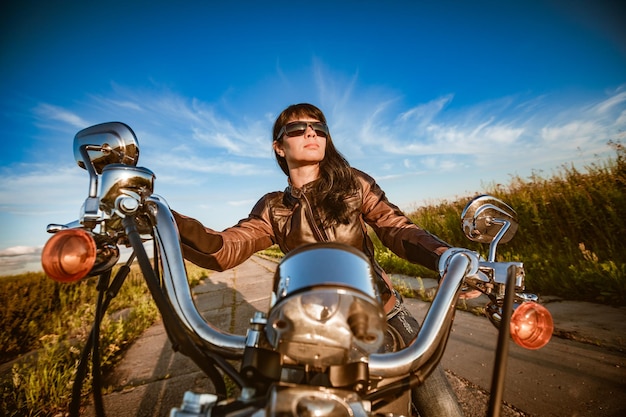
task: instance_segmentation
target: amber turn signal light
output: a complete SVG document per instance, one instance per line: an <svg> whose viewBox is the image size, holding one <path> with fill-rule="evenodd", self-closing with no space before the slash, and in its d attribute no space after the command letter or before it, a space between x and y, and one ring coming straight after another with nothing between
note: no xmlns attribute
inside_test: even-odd
<svg viewBox="0 0 626 417"><path fill-rule="evenodd" d="M548 310L543 306L535 302L524 302L515 309L511 318L510 332L511 336L515 343L524 348L532 350L540 349L548 343L551 338L554 328L552 316Z"/></svg>
<svg viewBox="0 0 626 417"><path fill-rule="evenodd" d="M61 282L75 282L87 276L94 266L96 259L96 243L90 233L83 229L66 229L55 233L48 241L44 247L42 253L42 266L47 276L56 281Z"/></svg>

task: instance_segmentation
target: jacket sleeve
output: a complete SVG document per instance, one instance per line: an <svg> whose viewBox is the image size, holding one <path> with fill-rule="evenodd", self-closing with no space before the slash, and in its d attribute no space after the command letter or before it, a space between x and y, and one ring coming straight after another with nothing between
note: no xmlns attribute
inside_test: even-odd
<svg viewBox="0 0 626 417"><path fill-rule="evenodd" d="M440 255L451 246L413 223L399 208L388 201L383 190L377 184L374 179L362 172L356 171L363 188L363 201L362 212L366 223L372 228L383 244L398 256L408 261L422 265L432 270L437 270Z"/></svg>
<svg viewBox="0 0 626 417"><path fill-rule="evenodd" d="M184 258L203 268L220 271L232 268L242 263L255 253L268 248L274 243L272 227L268 219L267 208L267 195L256 204L248 217L240 221L234 226L219 232L203 226L198 220L173 212L180 235Z"/></svg>

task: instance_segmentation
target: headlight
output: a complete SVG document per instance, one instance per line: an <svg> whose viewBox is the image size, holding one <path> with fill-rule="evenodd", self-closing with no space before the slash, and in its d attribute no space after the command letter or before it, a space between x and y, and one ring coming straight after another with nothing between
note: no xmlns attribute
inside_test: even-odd
<svg viewBox="0 0 626 417"><path fill-rule="evenodd" d="M340 302L340 295L335 291L310 291L312 292L302 294L300 297L300 303L305 314L311 319L315 321L324 322L332 318L333 315L338 311Z"/></svg>
<svg viewBox="0 0 626 417"><path fill-rule="evenodd" d="M386 327L386 318L376 288L370 262L364 255L353 248L337 244L315 244L292 252L282 260L275 274L273 301L266 328L266 336L274 348L288 357L299 362L320 367L347 363L358 360L379 349L382 344Z"/></svg>

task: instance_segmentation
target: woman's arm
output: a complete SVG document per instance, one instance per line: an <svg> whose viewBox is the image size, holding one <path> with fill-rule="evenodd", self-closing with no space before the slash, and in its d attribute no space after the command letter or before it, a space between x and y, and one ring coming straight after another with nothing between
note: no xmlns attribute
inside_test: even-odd
<svg viewBox="0 0 626 417"><path fill-rule="evenodd" d="M218 271L222 271L239 265L255 253L269 247L274 243L273 232L267 214L267 195L257 203L248 217L240 221L237 225L219 232L206 227L196 220L173 211L180 235L183 254L186 259L201 267Z"/></svg>
<svg viewBox="0 0 626 417"><path fill-rule="evenodd" d="M388 201L383 190L377 184L373 178L357 170L357 175L361 182L363 189L363 203L362 210L365 222L371 226L383 244L398 256L411 262L419 264L436 271L440 255L448 249L450 245L416 225L396 206Z"/></svg>

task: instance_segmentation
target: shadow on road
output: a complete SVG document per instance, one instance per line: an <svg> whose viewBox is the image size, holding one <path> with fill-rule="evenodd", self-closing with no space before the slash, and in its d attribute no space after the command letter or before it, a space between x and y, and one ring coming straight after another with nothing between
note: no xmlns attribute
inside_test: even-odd
<svg viewBox="0 0 626 417"><path fill-rule="evenodd" d="M209 379L192 360L180 353L174 352L161 320L145 332L128 350L119 364L104 378L108 393L104 398L105 410L108 415L136 417L143 416L168 416L172 408L180 406L185 391L214 392L213 387ZM264 268L259 268L259 264L263 265L263 260L253 259L231 270L220 273L213 273L202 283L193 289L195 306L205 319L215 327L225 332L244 335L247 329L249 321L256 311L268 311L273 271L270 264ZM83 415L90 416L95 415L91 399L90 403Z"/></svg>

